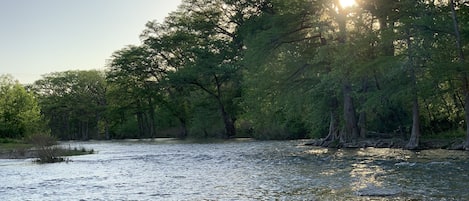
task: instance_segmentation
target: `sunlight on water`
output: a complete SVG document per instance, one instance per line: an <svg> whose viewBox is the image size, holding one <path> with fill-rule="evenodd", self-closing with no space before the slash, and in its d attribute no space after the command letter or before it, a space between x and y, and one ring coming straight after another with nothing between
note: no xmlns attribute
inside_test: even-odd
<svg viewBox="0 0 469 201"><path fill-rule="evenodd" d="M304 152L307 154L316 155L320 155L327 154L329 151L329 149L325 148L317 148L313 149L307 150Z"/></svg>
<svg viewBox="0 0 469 201"><path fill-rule="evenodd" d="M29 160L0 160L0 178L0 200L186 200L413 200L469 200L469 194L466 189L469 181L469 157L467 152L457 152L441 150L414 152L392 149L361 149L341 150L302 146L303 141L239 142L207 143L172 141L138 141L96 142L78 143L78 145L96 150L98 154L71 157L73 162L41 165L33 163Z"/></svg>
<svg viewBox="0 0 469 201"><path fill-rule="evenodd" d="M372 165L371 166L365 162L366 161L358 163L352 164L352 170L350 173L351 177L355 180L352 183L353 189L356 190L372 185L375 186L382 186L382 182L377 177L384 175L385 172L381 167Z"/></svg>

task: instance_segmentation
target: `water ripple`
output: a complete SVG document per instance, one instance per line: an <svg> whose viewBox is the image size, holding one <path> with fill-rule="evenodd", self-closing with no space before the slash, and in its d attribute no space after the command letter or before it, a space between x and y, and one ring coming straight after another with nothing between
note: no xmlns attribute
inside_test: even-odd
<svg viewBox="0 0 469 201"><path fill-rule="evenodd" d="M465 188L469 183L469 158L468 153L438 150L415 152L392 149L364 149L340 150L301 146L301 141L280 141L212 143L162 142L93 142L79 143L80 146L96 150L97 154L73 157L71 163L64 163L40 165L27 160L0 160L0 178L0 200L413 200L469 200L469 194Z"/></svg>

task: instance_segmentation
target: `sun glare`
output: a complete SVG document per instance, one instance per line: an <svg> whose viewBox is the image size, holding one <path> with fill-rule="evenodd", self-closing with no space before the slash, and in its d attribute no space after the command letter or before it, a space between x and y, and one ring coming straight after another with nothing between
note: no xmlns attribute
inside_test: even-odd
<svg viewBox="0 0 469 201"><path fill-rule="evenodd" d="M353 6L356 4L355 0L340 0L340 3L343 8L345 8Z"/></svg>

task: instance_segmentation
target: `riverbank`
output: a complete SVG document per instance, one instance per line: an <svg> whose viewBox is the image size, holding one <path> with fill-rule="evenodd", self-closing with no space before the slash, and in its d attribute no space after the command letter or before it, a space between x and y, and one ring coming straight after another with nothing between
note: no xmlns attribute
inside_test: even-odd
<svg viewBox="0 0 469 201"><path fill-rule="evenodd" d="M404 149L408 141L400 138L382 139L360 139L353 142L341 143L337 141L324 141L324 139L314 139L304 145L315 146L331 148L365 148L369 147L380 148L389 148ZM463 143L464 145L464 139L460 138L456 138L452 139L421 139L419 145L417 149L420 150L436 149L459 150L464 150Z"/></svg>
<svg viewBox="0 0 469 201"><path fill-rule="evenodd" d="M307 140L310 141L304 144L307 146L314 146L330 148L347 148L351 149L356 148L366 148L370 147L377 148L388 148L403 149L407 143L407 141L401 138L379 139L368 138L366 139L361 139L354 142L344 143L340 143L337 141L324 141L324 139L317 139ZM18 159L39 158L39 149L35 148L34 145L20 142L13 142L11 143L0 143L0 159ZM421 139L418 150L442 149L453 150L463 150L464 139L460 138L454 138L450 139ZM87 150L83 148L74 148L70 147L66 148L62 146L57 146L57 152L59 157L63 157L70 156L90 154L94 153L94 150ZM130 139L121 141L135 142L133 141L147 141L151 142L155 141L159 141L167 143L181 143L180 139L170 138L164 138L162 139L142 139L134 140ZM233 141L252 141L255 139L249 138L240 138ZM191 142L207 142L208 141L195 140L187 140ZM223 140L207 140L210 142L220 142Z"/></svg>

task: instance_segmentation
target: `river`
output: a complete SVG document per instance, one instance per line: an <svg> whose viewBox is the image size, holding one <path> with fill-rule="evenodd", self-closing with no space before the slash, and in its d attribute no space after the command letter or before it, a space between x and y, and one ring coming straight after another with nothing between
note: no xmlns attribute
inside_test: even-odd
<svg viewBox="0 0 469 201"><path fill-rule="evenodd" d="M415 152L396 149L377 149L373 148L361 149L341 150L302 146L307 141L236 141L205 143L199 143L166 139L151 141L76 142L63 142L62 146L83 147L96 150L96 154L70 157L71 163L37 164L30 159L24 160L0 160L0 200L469 200L469 153L461 151L433 150Z"/></svg>

